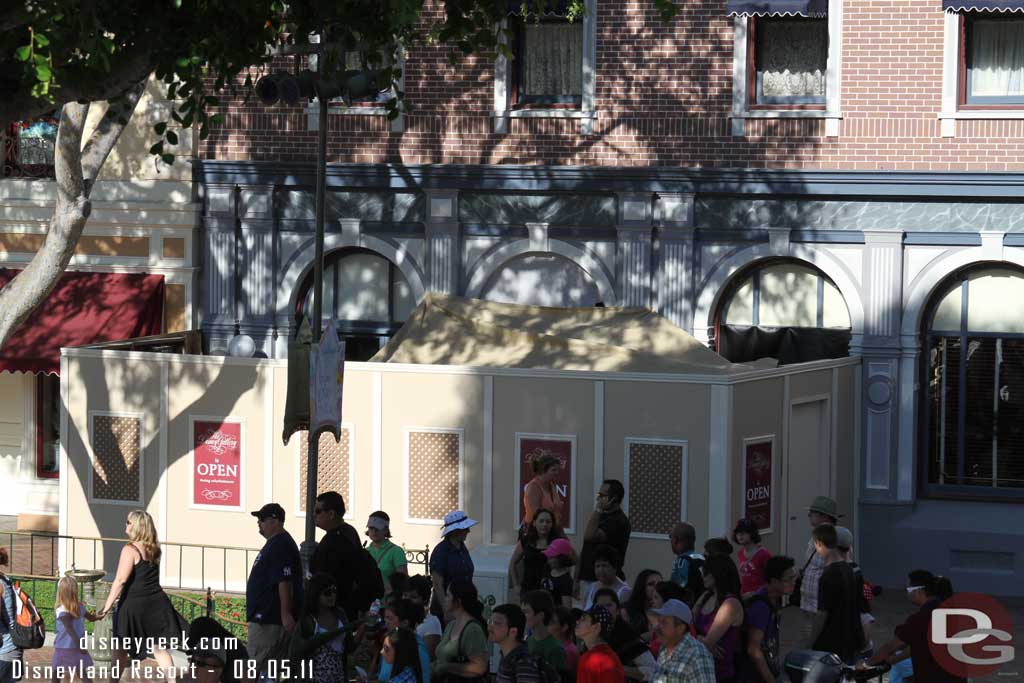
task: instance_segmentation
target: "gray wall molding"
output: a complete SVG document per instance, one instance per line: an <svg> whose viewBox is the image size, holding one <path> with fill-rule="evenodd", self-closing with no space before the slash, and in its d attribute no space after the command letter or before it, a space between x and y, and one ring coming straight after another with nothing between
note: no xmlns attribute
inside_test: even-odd
<svg viewBox="0 0 1024 683"><path fill-rule="evenodd" d="M784 196L913 197L1019 200L1024 194L1024 173L906 172L893 172L744 169L696 169L661 167L576 167L570 166L345 164L327 166L327 178L329 187L372 188L398 190L416 190L425 188L522 191L555 191L642 192L730 195L747 194ZM311 162L250 162L205 160L193 162L194 180L203 184L301 186L311 189L315 184L315 164Z"/></svg>

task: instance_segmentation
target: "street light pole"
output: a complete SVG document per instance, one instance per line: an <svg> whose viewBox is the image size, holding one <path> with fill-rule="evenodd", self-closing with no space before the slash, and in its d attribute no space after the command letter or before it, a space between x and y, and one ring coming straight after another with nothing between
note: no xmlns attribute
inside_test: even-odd
<svg viewBox="0 0 1024 683"><path fill-rule="evenodd" d="M328 104L318 95L318 149L316 173L315 208L315 235L314 288L312 331L312 344L317 345L321 340L323 287L324 237L326 190L326 159L328 116ZM307 574L310 570L308 565L315 543L315 516L313 511L316 503L318 470L318 436L314 434L312 421L313 417L310 413L310 424L307 433L307 475L305 533L303 556L307 563ZM317 69L322 75L324 71L324 57L322 48L326 41L324 31L321 32L317 53Z"/></svg>

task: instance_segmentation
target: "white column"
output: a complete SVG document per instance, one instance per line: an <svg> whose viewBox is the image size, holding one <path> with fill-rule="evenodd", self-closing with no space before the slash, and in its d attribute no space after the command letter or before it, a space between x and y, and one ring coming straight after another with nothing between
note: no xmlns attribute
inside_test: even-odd
<svg viewBox="0 0 1024 683"><path fill-rule="evenodd" d="M891 499L897 495L896 486L900 479L913 480L913 466L899 456L908 435L900 434L907 409L913 417L913 370L906 372L899 334L902 315L903 233L891 231L866 231L863 267L864 299L866 306L861 354L863 358L862 374L863 474L863 491L865 498Z"/></svg>
<svg viewBox="0 0 1024 683"><path fill-rule="evenodd" d="M651 288L652 226L652 212L653 198L651 194L619 194L618 250L618 285L620 305L635 307L649 307L653 305Z"/></svg>
<svg viewBox="0 0 1024 683"><path fill-rule="evenodd" d="M427 190L425 194L427 207L426 233L427 247L427 272L429 290L452 295L458 291L458 274L460 235L460 225L458 221L458 192L454 190Z"/></svg>
<svg viewBox="0 0 1024 683"><path fill-rule="evenodd" d="M656 284L656 310L681 328L692 331L694 303L694 275L693 270L694 238L693 219L694 195L661 193L656 198L655 215L656 236L659 247L659 256L654 277Z"/></svg>

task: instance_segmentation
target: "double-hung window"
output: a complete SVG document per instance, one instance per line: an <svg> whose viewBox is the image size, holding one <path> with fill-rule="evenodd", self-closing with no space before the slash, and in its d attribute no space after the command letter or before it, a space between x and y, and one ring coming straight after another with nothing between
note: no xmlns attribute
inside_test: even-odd
<svg viewBox="0 0 1024 683"><path fill-rule="evenodd" d="M515 107L552 107L579 108L582 102L583 80L583 24L581 20L569 21L565 16L549 15L540 17L530 16L511 18L515 26L514 37L515 41L511 88L511 101Z"/></svg>
<svg viewBox="0 0 1024 683"><path fill-rule="evenodd" d="M959 68L961 89L960 105L989 107L1001 105L1008 105L1014 108L1024 108L1024 13L1004 15L1000 13L982 12L971 12L960 15L962 48Z"/></svg>
<svg viewBox="0 0 1024 683"><path fill-rule="evenodd" d="M596 22L597 0L507 0L506 25L509 52L498 56L495 65L494 113L496 133L509 133L512 119L553 118L580 119L580 133L592 135L595 110Z"/></svg>
<svg viewBox="0 0 1024 683"><path fill-rule="evenodd" d="M841 51L842 0L728 0L726 10L734 19L733 135L745 135L745 119L782 118L817 118L826 120L825 135L838 135L839 109L839 66Z"/></svg>
<svg viewBox="0 0 1024 683"><path fill-rule="evenodd" d="M939 117L942 121L942 136L949 137L956 136L956 120L961 119L1001 119L1024 118L1024 0L944 0L945 22L942 110Z"/></svg>

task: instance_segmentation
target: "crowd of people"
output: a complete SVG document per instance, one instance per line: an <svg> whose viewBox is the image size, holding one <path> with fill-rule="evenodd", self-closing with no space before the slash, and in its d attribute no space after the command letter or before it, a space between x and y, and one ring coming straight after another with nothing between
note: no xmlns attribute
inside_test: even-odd
<svg viewBox="0 0 1024 683"><path fill-rule="evenodd" d="M917 609L886 643L876 646L872 630L871 587L853 558L853 534L840 525L835 500L818 496L807 509L811 532L804 558L774 555L763 546L758 526L747 518L737 521L730 538L708 538L699 552L695 527L683 520L673 525L668 538L674 557L671 567L642 569L629 583L623 571L632 529L622 506L624 486L612 478L601 483L578 553L563 531L564 508L550 473L558 463L540 462L524 493L525 514L509 569L510 602L494 606L486 617L474 580L474 565L466 541L477 522L461 511L449 512L429 560L429 575L410 576L403 549L390 540L390 519L383 510L366 519L366 541L344 520L345 502L336 491L318 495L313 515L324 536L304 569L297 544L285 528L285 509L273 502L252 513L265 542L251 569L246 592L247 642L244 649L190 652L203 681L239 681L238 671L267 680L342 681L353 667L362 681L407 683L478 683L494 675L499 683L623 683L627 680L660 683L772 683L782 675L781 620L799 619L800 648L832 653L847 665L892 665L890 680L959 681L934 662L927 644L930 612L953 593L949 580L920 569L910 573L907 595ZM58 588L56 662L80 662L89 655L78 648L85 621L114 613L114 635L135 638L174 637L185 627L159 585L160 548L152 518L144 511L132 511L126 523L127 538L107 603L95 614L78 601L74 580L66 577ZM11 582L0 572L0 683L13 681L10 663L19 656L7 628L13 613ZM191 625L191 636L227 633L205 616ZM125 658L155 657L160 664L170 664L169 652L134 650L118 654ZM500 651L500 664L491 671L491 643ZM0 548L0 566L7 563L6 553Z"/></svg>

